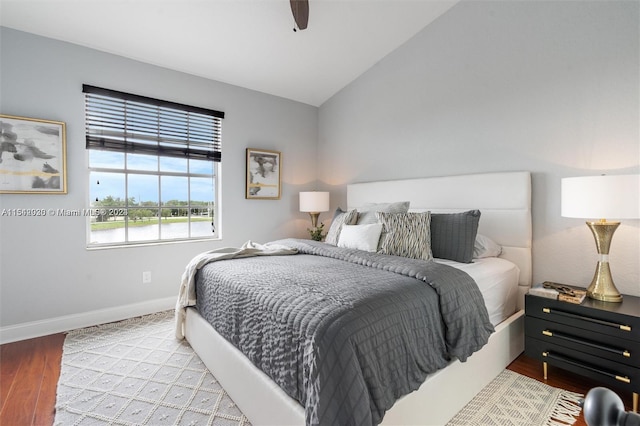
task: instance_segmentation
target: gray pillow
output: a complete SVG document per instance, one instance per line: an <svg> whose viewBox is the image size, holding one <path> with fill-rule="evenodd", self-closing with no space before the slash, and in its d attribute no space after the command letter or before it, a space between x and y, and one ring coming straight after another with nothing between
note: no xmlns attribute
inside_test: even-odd
<svg viewBox="0 0 640 426"><path fill-rule="evenodd" d="M387 232L381 240L379 253L400 256L415 259L428 260L432 260L432 254L430 246L430 212L418 213L393 213L377 212L376 216L379 222L383 223L383 231Z"/></svg>
<svg viewBox="0 0 640 426"><path fill-rule="evenodd" d="M334 215L331 225L325 239L325 242L332 245L337 245L339 240L341 229L344 224L350 225L355 224L358 216L358 212L354 209L346 212L341 209L342 208L337 208Z"/></svg>
<svg viewBox="0 0 640 426"><path fill-rule="evenodd" d="M466 212L446 214L431 214L431 248L433 257L443 259L452 260L463 263L471 263L473 258L474 248L481 212L478 210L471 210Z"/></svg>
<svg viewBox="0 0 640 426"><path fill-rule="evenodd" d="M367 224L378 223L376 216L376 212L399 213L407 213L409 208L409 201L403 201L405 202L383 203L369 203L358 208L358 216L357 223L358 225Z"/></svg>

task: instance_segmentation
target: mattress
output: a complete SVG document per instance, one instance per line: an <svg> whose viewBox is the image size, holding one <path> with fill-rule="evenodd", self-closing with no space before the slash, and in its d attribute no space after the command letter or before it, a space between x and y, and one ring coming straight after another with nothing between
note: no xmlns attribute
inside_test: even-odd
<svg viewBox="0 0 640 426"><path fill-rule="evenodd" d="M518 284L520 272L519 268L513 263L505 259L494 257L487 257L489 258L474 259L472 263L461 263L449 260L438 259L434 259L436 262L448 265L464 271L472 277L476 282L483 296L487 309L491 323L495 326L500 323L513 314L516 310L518 291Z"/></svg>

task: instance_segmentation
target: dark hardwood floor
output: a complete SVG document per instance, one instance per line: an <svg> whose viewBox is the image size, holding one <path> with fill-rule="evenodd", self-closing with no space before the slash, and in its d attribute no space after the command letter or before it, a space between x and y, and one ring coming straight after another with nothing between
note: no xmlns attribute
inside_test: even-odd
<svg viewBox="0 0 640 426"><path fill-rule="evenodd" d="M0 426L53 425L57 382L59 377L64 333L12 343L0 346ZM552 386L584 394L590 389L599 385L577 375L549 366L548 380L544 382L541 363L522 354L507 368L511 370L546 383ZM618 391L628 410L632 408L632 396ZM575 426L587 426L581 414Z"/></svg>
<svg viewBox="0 0 640 426"><path fill-rule="evenodd" d="M53 425L56 391L60 368L64 338L62 333L49 336L7 344L0 346L0 426L47 425Z"/></svg>

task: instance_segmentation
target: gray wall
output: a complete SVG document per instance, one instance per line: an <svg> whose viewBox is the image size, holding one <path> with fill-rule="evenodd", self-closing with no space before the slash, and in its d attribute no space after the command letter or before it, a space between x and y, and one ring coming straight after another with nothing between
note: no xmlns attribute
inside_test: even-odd
<svg viewBox="0 0 640 426"><path fill-rule="evenodd" d="M128 316L172 305L184 265L193 255L214 247L238 245L249 239L260 242L287 236L305 236L309 218L297 211L297 191L318 186L332 190L332 209L345 203L345 184L351 182L509 170L528 170L533 173L534 281L554 280L583 286L590 281L597 258L593 238L582 220L560 217L560 178L570 176L640 172L639 96L639 2L626 2L484 2L462 2L329 100L321 109L8 29L0 31L0 112L67 122L69 195L0 195L0 208L85 208L88 196L81 84L86 83L225 111L222 177L223 241L171 244L122 249L86 250L84 218L47 217L43 219L0 217L0 323L3 340ZM283 151L283 196L281 201L244 200L244 151L247 146ZM610 261L617 286L624 293L640 295L640 221L625 220L614 236ZM152 284L141 285L141 273L152 270Z"/></svg>
<svg viewBox="0 0 640 426"><path fill-rule="evenodd" d="M79 209L87 207L88 199L87 153L84 144L84 110L83 83L224 111L222 181L222 241L192 242L117 249L86 250L86 219L78 217L46 217L42 218L0 217L0 324L8 336L40 330L49 330L82 323L114 319L174 305L182 272L189 259L199 252L218 247L239 245L249 239L260 242L291 236L305 237L309 216L298 212L298 190L315 190L316 166L314 159L317 145L317 108L249 90L161 68L70 44L4 28L0 32L1 112L5 114L62 121L67 124L68 195L0 195L0 209L28 208ZM281 200L244 200L246 147L279 150L283 156L283 191ZM152 271L152 284L142 284L142 271Z"/></svg>
<svg viewBox="0 0 640 426"><path fill-rule="evenodd" d="M560 179L569 176L640 173L639 96L639 7L639 2L516 1L461 2L324 104L319 110L319 181L332 191L332 205L345 205L345 183L366 181L499 171L527 170L533 172L534 282L550 280L586 286L593 276L597 255L593 237L582 220L560 217ZM622 293L640 295L640 220L624 220L613 239L610 262L615 283Z"/></svg>

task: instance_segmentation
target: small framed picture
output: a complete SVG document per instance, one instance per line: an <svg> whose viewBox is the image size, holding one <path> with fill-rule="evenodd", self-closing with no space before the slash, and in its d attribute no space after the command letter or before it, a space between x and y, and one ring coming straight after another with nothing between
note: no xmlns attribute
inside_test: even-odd
<svg viewBox="0 0 640 426"><path fill-rule="evenodd" d="M281 152L275 151L247 148L246 153L246 199L280 199L281 195Z"/></svg>
<svg viewBox="0 0 640 426"><path fill-rule="evenodd" d="M12 116L0 114L0 193L67 194L66 154L66 127L64 122Z"/></svg>

